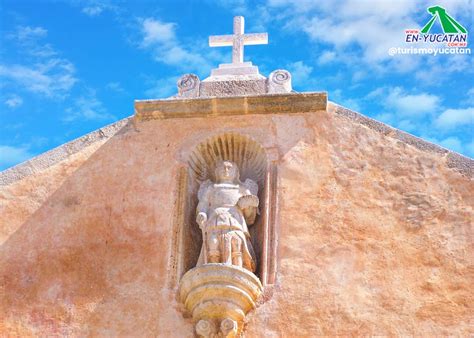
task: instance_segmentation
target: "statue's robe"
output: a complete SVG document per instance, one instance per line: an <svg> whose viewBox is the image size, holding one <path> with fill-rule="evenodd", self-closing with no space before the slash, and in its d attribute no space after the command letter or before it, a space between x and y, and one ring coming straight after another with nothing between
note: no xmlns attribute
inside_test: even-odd
<svg viewBox="0 0 474 338"><path fill-rule="evenodd" d="M197 265L201 265L207 263L208 247L208 241L210 238L217 239L220 244L221 262L232 262L232 257L225 257L226 252L232 254L231 250L227 250L222 246L229 245L236 235L240 239L242 260L243 267L253 272L256 270L256 261L255 254L250 239L248 228L255 220L256 207L251 207L255 211L242 210L238 205L239 199L243 196L247 196L252 195L257 197L258 189L258 185L248 178L243 184L239 182L235 184L221 183L214 183L209 180L202 183L199 190L198 195L201 207L204 205L205 210L199 210L199 205L197 213L204 211L208 217L203 228L203 243ZM249 217L244 215L254 215Z"/></svg>

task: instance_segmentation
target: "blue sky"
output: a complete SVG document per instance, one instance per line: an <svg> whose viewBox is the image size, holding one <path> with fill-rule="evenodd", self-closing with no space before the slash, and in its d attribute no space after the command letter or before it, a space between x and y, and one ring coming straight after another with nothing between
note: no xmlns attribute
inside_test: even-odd
<svg viewBox="0 0 474 338"><path fill-rule="evenodd" d="M473 33L473 1L394 1L342 0L338 1L276 0L248 1L188 1L26 0L0 0L0 171L110 123L133 114L133 100L138 99L165 98L176 93L176 78L185 73L196 73L202 80L220 63L231 62L230 48L210 48L207 44L209 35L231 34L233 15L244 15L246 20L246 33L269 32L269 45L245 47L245 59L259 66L260 72L266 75L279 67L292 72L294 90L299 91L327 91L330 100L470 157L474 157L474 71L472 55L388 55L390 47L406 47L404 29L420 29L431 17L425 8L435 5L443 5L449 14ZM433 33L441 28L435 24Z"/></svg>

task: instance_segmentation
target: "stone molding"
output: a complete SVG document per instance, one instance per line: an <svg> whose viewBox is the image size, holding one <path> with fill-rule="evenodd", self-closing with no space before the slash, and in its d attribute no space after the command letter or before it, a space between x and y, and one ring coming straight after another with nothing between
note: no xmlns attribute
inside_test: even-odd
<svg viewBox="0 0 474 338"><path fill-rule="evenodd" d="M153 100L135 101L135 116L138 121L143 121L156 119L179 118L208 117L217 116L239 115L254 114L285 114L315 112L317 111L326 110L327 102L327 92L309 93L273 94L250 96L224 97L165 100Z"/></svg>

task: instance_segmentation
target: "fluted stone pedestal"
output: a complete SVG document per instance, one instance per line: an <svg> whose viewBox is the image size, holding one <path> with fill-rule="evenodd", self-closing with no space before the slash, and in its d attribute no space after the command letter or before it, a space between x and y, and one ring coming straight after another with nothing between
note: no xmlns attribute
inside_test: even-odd
<svg viewBox="0 0 474 338"><path fill-rule="evenodd" d="M256 302L263 290L262 286L258 278L248 270L234 266L217 263L199 266L187 272L180 281L179 292L179 299L192 316L195 323L196 334L203 337L235 337L240 335L245 317L248 312L256 307Z"/></svg>

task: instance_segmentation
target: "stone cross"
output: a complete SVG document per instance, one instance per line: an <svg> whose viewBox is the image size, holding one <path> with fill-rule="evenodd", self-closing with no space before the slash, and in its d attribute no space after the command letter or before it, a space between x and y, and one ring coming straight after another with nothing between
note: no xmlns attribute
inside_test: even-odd
<svg viewBox="0 0 474 338"><path fill-rule="evenodd" d="M210 47L232 46L232 64L243 64L243 55L244 45L268 44L268 33L260 33L244 34L244 17L240 16L235 16L233 22L233 35L229 35L209 36L209 43Z"/></svg>

